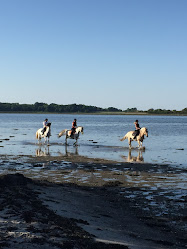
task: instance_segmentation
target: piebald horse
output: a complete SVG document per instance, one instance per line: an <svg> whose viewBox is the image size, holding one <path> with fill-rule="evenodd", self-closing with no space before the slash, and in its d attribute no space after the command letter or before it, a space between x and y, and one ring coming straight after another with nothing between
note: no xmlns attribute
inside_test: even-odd
<svg viewBox="0 0 187 249"><path fill-rule="evenodd" d="M131 142L133 141L137 141L138 143L138 148L141 148L143 143L144 137L144 135L148 137L148 131L146 127L142 127L140 130L140 132L138 136L134 139L134 134L133 136L134 131L130 131L121 139L119 140L121 141L125 141L123 140L128 139L129 147L131 150Z"/></svg>
<svg viewBox="0 0 187 249"><path fill-rule="evenodd" d="M62 135L65 135L65 143L67 146L67 139L69 138L74 139L76 140L74 144L72 145L77 145L77 141L79 137L80 132L81 133L83 134L83 128L84 127L80 126L76 128L75 132L71 137L71 130L65 129L61 131L58 135L59 139Z"/></svg>
<svg viewBox="0 0 187 249"><path fill-rule="evenodd" d="M47 127L44 133L42 133L43 128L38 129L36 133L36 139L38 139L38 142L41 141L41 138L44 138L45 142L48 141L49 144L49 139L51 135L51 123L48 123Z"/></svg>

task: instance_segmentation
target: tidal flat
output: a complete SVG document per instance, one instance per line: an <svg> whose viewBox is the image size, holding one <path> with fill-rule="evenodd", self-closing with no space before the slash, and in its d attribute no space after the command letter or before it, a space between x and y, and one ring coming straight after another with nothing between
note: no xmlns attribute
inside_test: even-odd
<svg viewBox="0 0 187 249"><path fill-rule="evenodd" d="M70 153L60 156L27 156L23 155L13 156L1 155L0 162L0 180L1 196L0 200L1 206L0 212L1 216L0 229L1 241L0 248L119 248L139 249L162 248L174 248L179 249L186 248L187 241L186 212L186 170L168 165L149 164L143 163L126 163L96 158L91 158Z"/></svg>

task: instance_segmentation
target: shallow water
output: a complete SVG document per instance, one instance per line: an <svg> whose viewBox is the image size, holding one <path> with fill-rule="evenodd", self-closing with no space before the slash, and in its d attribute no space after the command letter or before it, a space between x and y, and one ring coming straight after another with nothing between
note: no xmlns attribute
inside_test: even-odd
<svg viewBox="0 0 187 249"><path fill-rule="evenodd" d="M145 116L121 115L117 116L111 115L72 115L50 114L46 115L42 114L0 114L0 155L8 154L9 155L31 155L33 156L49 154L55 156L69 152L89 157L109 159L121 162L137 162L169 164L183 167L187 166L187 116ZM129 131L134 129L134 119L138 119L141 127L147 127L149 132L149 137L144 140L145 151L140 151L136 148L137 142L132 142L133 149L129 152L127 139L121 143L120 139ZM71 128L71 124L74 118L77 118L77 124L84 127L84 134L80 135L78 148L73 147L74 140L68 140L69 146L64 147L65 137L58 138L57 135L60 131L66 128ZM42 122L47 117L52 124L52 136L50 139L50 146L42 145L40 147L35 139L36 130L42 127Z"/></svg>
<svg viewBox="0 0 187 249"><path fill-rule="evenodd" d="M71 183L88 186L109 186L119 184L121 195L136 201L138 203L143 203L143 209L152 212L157 216L168 214L174 216L185 212L187 184L186 178L187 156L187 117L159 116L110 116L88 115L60 115L52 114L48 115L38 114L0 114L0 174L15 173L21 173L30 178L47 180L52 182L61 183ZM136 142L132 143L133 149L129 150L127 141L120 142L120 139L129 131L134 129L133 123L135 119L139 119L140 125L148 128L149 133L149 137L144 140L145 150L138 150ZM73 140L68 140L68 146L64 146L65 137L58 138L57 135L60 131L66 128L71 128L71 124L74 118L77 118L78 124L84 127L84 135L81 134L79 140L79 146L73 147ZM74 163L63 161L63 159L51 161L45 159L46 155L54 156L75 155L86 156L90 158L102 158L117 161L111 164L98 164L93 162L83 163ZM35 138L36 130L42 127L42 121L47 117L52 124L52 135L49 146L43 143L39 145ZM38 157L44 158L43 162L28 162L27 156ZM187 229L185 222L181 221L178 225L185 230ZM121 162L132 162L136 164L124 164ZM153 165L144 165L143 163L153 163ZM175 219L173 222L176 227Z"/></svg>

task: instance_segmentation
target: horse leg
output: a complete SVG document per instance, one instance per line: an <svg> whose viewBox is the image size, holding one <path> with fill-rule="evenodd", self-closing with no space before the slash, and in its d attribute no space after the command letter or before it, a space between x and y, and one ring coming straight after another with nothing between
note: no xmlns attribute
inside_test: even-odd
<svg viewBox="0 0 187 249"><path fill-rule="evenodd" d="M128 139L129 147L130 150L131 148L131 139L132 138Z"/></svg>
<svg viewBox="0 0 187 249"><path fill-rule="evenodd" d="M140 144L140 140L137 139L138 144L138 148L142 147L141 146Z"/></svg>
<svg viewBox="0 0 187 249"><path fill-rule="evenodd" d="M39 133L38 138L38 144L42 143L41 142L41 135Z"/></svg>
<svg viewBox="0 0 187 249"><path fill-rule="evenodd" d="M44 143L48 142L47 141L47 137L45 135L44 137Z"/></svg>
<svg viewBox="0 0 187 249"><path fill-rule="evenodd" d="M77 144L77 138L75 142L73 145L76 146Z"/></svg>
<svg viewBox="0 0 187 249"><path fill-rule="evenodd" d="M38 142L39 145L40 141L39 143L40 140L39 135L37 138Z"/></svg>

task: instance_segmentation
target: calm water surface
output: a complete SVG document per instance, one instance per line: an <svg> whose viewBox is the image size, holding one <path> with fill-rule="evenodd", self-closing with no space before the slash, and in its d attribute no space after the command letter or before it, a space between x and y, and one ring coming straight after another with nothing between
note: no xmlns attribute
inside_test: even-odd
<svg viewBox="0 0 187 249"><path fill-rule="evenodd" d="M79 185L94 186L102 186L111 182L120 182L119 192L126 197L136 200L142 200L144 211L150 211L159 216L168 214L183 214L186 209L186 198L187 184L186 177L187 155L187 117L159 116L123 116L75 115L60 115L52 114L48 115L36 114L0 114L0 175L5 174L18 172L23 174L27 177L46 180L58 183L74 183ZM102 158L118 161L111 164L83 163L73 163L59 160L50 161L44 160L44 163L28 162L26 156L40 156L44 155L59 156L67 154L65 153L76 154L93 158ZM145 151L140 151L136 148L137 143L133 142L134 149L129 150L127 141L120 142L120 139L129 131L134 129L134 121L138 119L141 127L146 126L149 132L149 137L144 140ZM73 145L74 140L68 140L68 146L64 146L65 137L58 138L57 135L62 129L70 128L74 118L77 118L78 124L84 127L84 134L79 137L79 146L75 147ZM35 134L38 129L42 127L42 122L47 117L52 124L52 135L49 146L43 144L39 145L35 138ZM177 224L173 221L174 226L180 226L183 230L187 230L185 220ZM120 162L137 162L137 164L124 164ZM141 165L142 162L149 163L154 163L151 165Z"/></svg>
<svg viewBox="0 0 187 249"><path fill-rule="evenodd" d="M95 157L116 160L120 162L128 161L135 162L170 164L182 167L187 167L187 116L158 116L108 115L85 115L37 114L0 114L0 155L34 155L47 153L55 156L65 154L66 152L77 153L84 156ZM133 149L129 152L128 145L128 140L121 142L120 140L127 132L134 129L134 119L138 119L141 127L147 127L149 132L149 137L144 140L145 151L140 151L136 148L137 142L132 142ZM74 118L77 118L77 124L84 127L84 134L80 135L78 148L73 147L73 140L68 140L69 146L65 147L64 143L65 137L58 138L57 135L62 129L70 128ZM42 122L46 117L52 124L52 136L50 139L50 146L43 145L39 146L35 138L36 130L42 127Z"/></svg>

